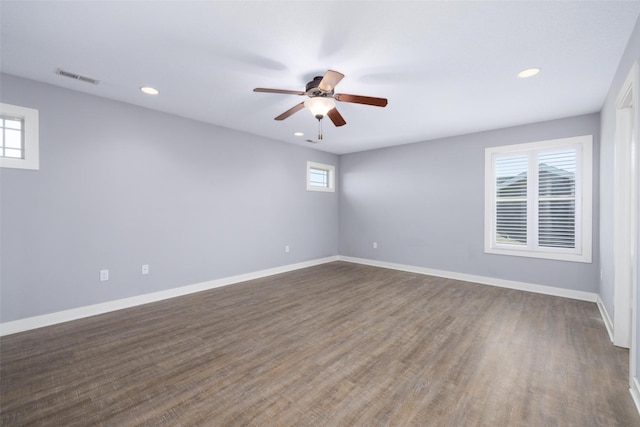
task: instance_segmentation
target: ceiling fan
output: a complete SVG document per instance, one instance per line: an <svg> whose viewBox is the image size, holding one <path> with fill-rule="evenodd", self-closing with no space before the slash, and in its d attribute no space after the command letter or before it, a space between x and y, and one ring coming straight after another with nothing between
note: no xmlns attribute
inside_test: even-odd
<svg viewBox="0 0 640 427"><path fill-rule="evenodd" d="M311 81L306 84L305 91L263 88L255 88L254 92L276 93L298 95L306 95L310 98L298 104L276 117L275 120L283 120L287 118L305 107L309 109L314 116L319 122L320 128L318 139L322 139L321 124L321 120L327 115L336 127L346 125L346 122L335 106L334 100L345 102L384 107L387 105L387 99L367 96L334 93L335 86L341 81L344 76L342 73L332 70L328 70L324 76L317 76Z"/></svg>

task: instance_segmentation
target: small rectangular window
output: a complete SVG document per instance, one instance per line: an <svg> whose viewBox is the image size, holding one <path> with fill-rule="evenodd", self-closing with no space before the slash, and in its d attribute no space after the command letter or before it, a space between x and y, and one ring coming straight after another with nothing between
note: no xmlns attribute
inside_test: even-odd
<svg viewBox="0 0 640 427"><path fill-rule="evenodd" d="M0 167L39 170L39 110L8 104L0 103Z"/></svg>
<svg viewBox="0 0 640 427"><path fill-rule="evenodd" d="M490 253L585 262L591 262L591 224L592 136L587 136L491 148L486 148L485 209L485 252Z"/></svg>
<svg viewBox="0 0 640 427"><path fill-rule="evenodd" d="M23 119L4 116L0 116L0 157L24 159L24 144Z"/></svg>
<svg viewBox="0 0 640 427"><path fill-rule="evenodd" d="M328 187L329 170L320 169L314 168L310 168L309 175L309 185L317 187Z"/></svg>
<svg viewBox="0 0 640 427"><path fill-rule="evenodd" d="M307 190L312 191L318 191L335 192L335 168L334 166L317 163L308 161L307 164Z"/></svg>

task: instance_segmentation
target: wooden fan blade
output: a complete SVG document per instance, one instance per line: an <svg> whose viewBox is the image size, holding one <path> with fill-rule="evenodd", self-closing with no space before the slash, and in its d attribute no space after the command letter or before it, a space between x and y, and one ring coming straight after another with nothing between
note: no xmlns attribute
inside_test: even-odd
<svg viewBox="0 0 640 427"><path fill-rule="evenodd" d="M304 108L304 102L301 102L290 109L286 111L280 115L276 117L275 116L275 120L284 120L298 111Z"/></svg>
<svg viewBox="0 0 640 427"><path fill-rule="evenodd" d="M386 98L382 98L363 96L358 95L342 94L335 94L333 99L343 102L357 103L362 104L382 107L386 106L388 102Z"/></svg>
<svg viewBox="0 0 640 427"><path fill-rule="evenodd" d="M328 70L325 74L318 86L318 88L324 91L329 92L333 91L336 85L341 81L344 76L343 74L332 70Z"/></svg>
<svg viewBox="0 0 640 427"><path fill-rule="evenodd" d="M327 115L331 120L336 127L338 127L342 126L346 124L346 122L336 108L332 108L334 109L329 110L327 114Z"/></svg>
<svg viewBox="0 0 640 427"><path fill-rule="evenodd" d="M261 88L256 88L252 91L257 92L275 93L286 94L301 95L305 95L305 92L300 91L288 90L281 89Z"/></svg>

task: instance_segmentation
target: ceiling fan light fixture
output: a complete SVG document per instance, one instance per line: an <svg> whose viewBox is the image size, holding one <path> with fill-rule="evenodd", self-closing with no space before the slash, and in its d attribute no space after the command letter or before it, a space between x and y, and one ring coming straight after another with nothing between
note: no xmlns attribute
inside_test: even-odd
<svg viewBox="0 0 640 427"><path fill-rule="evenodd" d="M335 107L335 102L332 98L322 97L313 97L308 99L304 102L304 106L311 111L312 115L320 120L331 110Z"/></svg>

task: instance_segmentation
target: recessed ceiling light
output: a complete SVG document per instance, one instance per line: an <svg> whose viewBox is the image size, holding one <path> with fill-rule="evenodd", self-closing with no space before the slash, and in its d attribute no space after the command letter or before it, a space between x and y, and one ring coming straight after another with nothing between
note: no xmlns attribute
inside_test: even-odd
<svg viewBox="0 0 640 427"><path fill-rule="evenodd" d="M305 134L302 132L298 132L300 131L296 132L295 131L294 136L302 136Z"/></svg>
<svg viewBox="0 0 640 427"><path fill-rule="evenodd" d="M159 91L152 87L144 86L139 89L143 92L143 93L151 95L158 95L159 93Z"/></svg>
<svg viewBox="0 0 640 427"><path fill-rule="evenodd" d="M541 70L540 68L529 68L519 72L517 76L520 78L525 78L534 76L538 74Z"/></svg>

